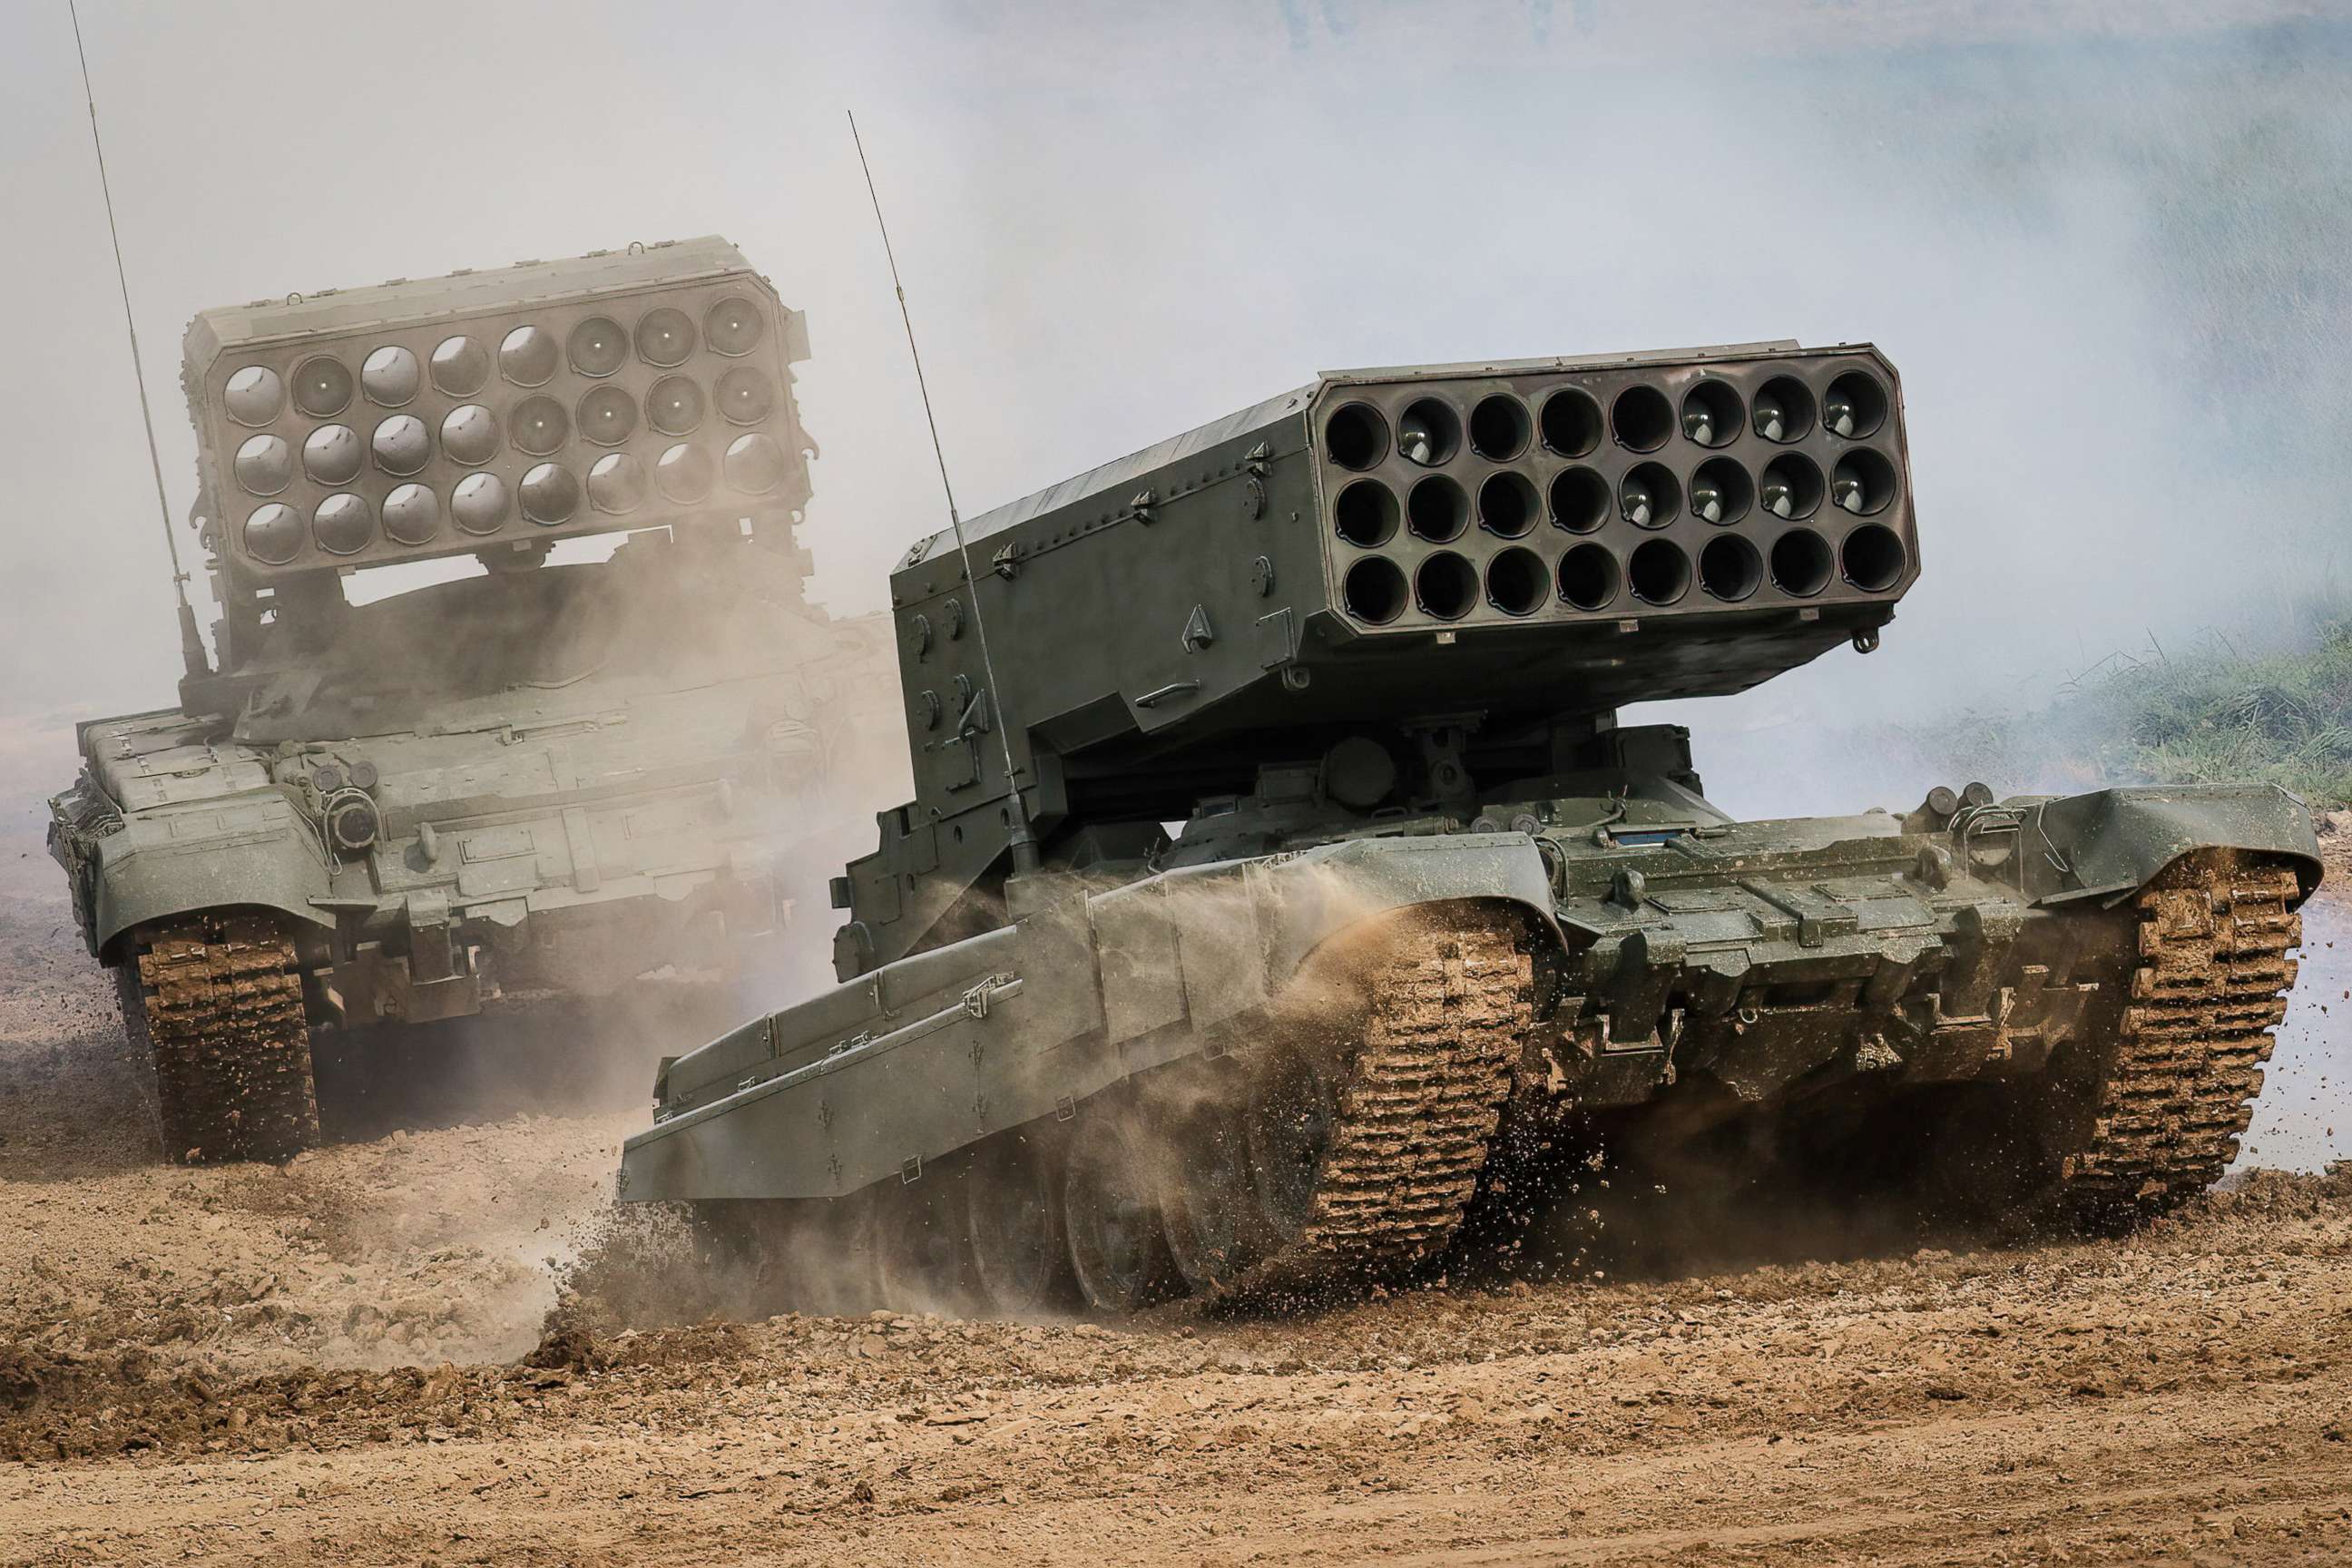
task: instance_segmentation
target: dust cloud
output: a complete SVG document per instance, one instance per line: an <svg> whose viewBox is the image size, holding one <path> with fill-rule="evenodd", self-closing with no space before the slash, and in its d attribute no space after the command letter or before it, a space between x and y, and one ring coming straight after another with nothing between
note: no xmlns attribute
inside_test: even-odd
<svg viewBox="0 0 2352 1568"><path fill-rule="evenodd" d="M658 801L664 774L683 767L677 795L718 812L697 830L768 868L779 897L772 910L741 914L647 898L540 913L519 932L467 927L495 990L483 1016L419 1030L365 1026L322 1035L320 1089L325 1101L362 1097L352 1128L395 1125L427 1104L524 1105L550 1081L595 1103L614 1100L615 1075L639 1102L658 1055L678 1053L815 983L830 968L827 880L845 855L871 848L874 802L908 784L888 627L866 621L828 621L804 608L793 558L743 540L673 541L656 531L633 535L604 561L496 571L284 616L249 669L262 677L234 731L249 746L355 741L383 771L389 806L433 799L439 770L521 746L547 748L556 772L577 768L583 784L641 778ZM730 780L710 807L708 770L723 761Z"/></svg>

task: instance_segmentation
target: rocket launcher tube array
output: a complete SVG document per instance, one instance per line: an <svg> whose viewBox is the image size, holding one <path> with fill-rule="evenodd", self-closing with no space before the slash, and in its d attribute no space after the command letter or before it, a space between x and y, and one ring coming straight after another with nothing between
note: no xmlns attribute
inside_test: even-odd
<svg viewBox="0 0 2352 1568"><path fill-rule="evenodd" d="M791 397L791 363L806 356L804 328L731 244L704 239L207 310L189 327L183 364L215 554L240 583L260 584L308 574L689 521L791 521L808 496L807 442Z"/></svg>
<svg viewBox="0 0 2352 1568"><path fill-rule="evenodd" d="M943 821L1003 795L1007 783L978 738L1006 725L1024 788L1119 772L1178 780L1190 766L1215 772L1274 737L1420 713L1478 712L1492 726L1609 711L1628 702L1727 693L1748 688L1852 639L1869 647L1920 570L1898 377L1871 345L1811 351L1785 342L1661 353L1339 373L995 510L966 524L976 584L944 533L912 549L891 579L919 803ZM1001 689L990 692L971 631L975 598L992 630Z"/></svg>

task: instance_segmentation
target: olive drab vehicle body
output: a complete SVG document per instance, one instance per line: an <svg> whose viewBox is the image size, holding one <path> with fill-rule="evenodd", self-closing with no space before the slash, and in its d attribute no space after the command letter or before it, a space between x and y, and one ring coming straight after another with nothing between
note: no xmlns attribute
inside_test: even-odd
<svg viewBox="0 0 2352 1568"><path fill-rule="evenodd" d="M803 596L809 563L793 531L810 490L791 366L808 353L803 325L731 245L704 239L206 311L188 330L183 374L201 454L196 514L220 611L210 658L187 624L187 669L176 707L80 725L81 777L53 803L52 838L89 950L118 973L129 1027L153 1047L168 1152L177 1158L279 1157L317 1137L310 1031L423 1025L607 993L650 971L710 977L788 916L787 856L824 816L828 781L892 758L887 622L832 620ZM372 597L378 569L439 561L445 580ZM596 535L625 535L605 559L549 563L551 546Z"/></svg>
<svg viewBox="0 0 2352 1568"><path fill-rule="evenodd" d="M1018 1310L1072 1288L1107 1310L1180 1290L1311 1289L1432 1267L1476 1205L1538 1189L1597 1126L1694 1138L1735 1121L1812 1160L1910 1179L1925 1158L2005 1217L2159 1207L2207 1184L2231 1156L2293 975L2297 908L2321 873L2308 813L2270 787L2119 788L2058 799L1938 788L1911 812L1740 823L1707 804L1681 728L1616 725L1621 704L1737 692L1838 648L1872 651L1921 567L1898 377L1874 347L1774 344L1335 374L1013 503L913 548L890 581L916 799L880 816L880 846L835 882L837 987L665 1064L652 1123L625 1147L623 1196L688 1202L730 1247L772 1247L781 1226L836 1226L882 1268Z"/></svg>

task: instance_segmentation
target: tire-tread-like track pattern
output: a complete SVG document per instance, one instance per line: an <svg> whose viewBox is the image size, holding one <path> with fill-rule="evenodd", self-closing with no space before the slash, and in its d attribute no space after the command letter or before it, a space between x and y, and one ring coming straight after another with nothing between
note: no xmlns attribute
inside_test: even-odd
<svg viewBox="0 0 2352 1568"><path fill-rule="evenodd" d="M293 944L268 917L239 915L173 921L155 929L135 953L136 983L127 959L121 978L126 1023L152 1049L165 1155L175 1162L191 1163L236 1160L282 1160L318 1142L319 1126L301 978Z"/></svg>
<svg viewBox="0 0 2352 1568"><path fill-rule="evenodd" d="M2063 1199L2075 1207L2161 1206L2185 1199L2210 1185L2235 1155L2248 1121L2298 967L2285 953L2301 942L2301 918L2288 908L2299 892L2295 871L2284 866L2243 863L2230 856L2207 856L2191 862L2137 897L2139 963L2132 974L2115 1062L2100 1088L2090 1138L2064 1156L2060 1180Z"/></svg>
<svg viewBox="0 0 2352 1568"><path fill-rule="evenodd" d="M1532 1009L1531 966L1510 923L1415 923L1397 932L1395 962L1373 980L1360 1044L1337 1087L1337 1110L1306 1223L1291 1241L1245 1272L1234 1289L1246 1298L1358 1288L1406 1275L1444 1251L1462 1220L1487 1159Z"/></svg>

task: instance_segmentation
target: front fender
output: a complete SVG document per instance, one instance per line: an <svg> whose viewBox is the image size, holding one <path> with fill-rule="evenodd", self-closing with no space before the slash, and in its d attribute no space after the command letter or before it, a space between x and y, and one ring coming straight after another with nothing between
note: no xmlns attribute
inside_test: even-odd
<svg viewBox="0 0 2352 1568"><path fill-rule="evenodd" d="M1533 837L1515 833L1411 836L1347 840L1294 853L1179 868L1091 898L1089 912L1105 1024L1113 1041L1134 1040L1183 1019L1196 1031L1265 1007L1326 942L1367 921L1414 906L1472 903L1506 904L1520 910L1531 925L1558 942L1549 878Z"/></svg>
<svg viewBox="0 0 2352 1568"><path fill-rule="evenodd" d="M1557 941L1542 856L1528 834L1382 837L1172 870L1114 888L1090 890L1078 878L1049 876L1016 882L1007 894L1013 924L882 966L807 1002L751 1023L666 1067L656 1089L658 1121L625 1145L622 1193L630 1199L834 1196L921 1166L988 1134L1074 1109L1118 1080L1225 1043L1253 1022L1324 942L1365 921L1415 905L1508 904Z"/></svg>
<svg viewBox="0 0 2352 1568"><path fill-rule="evenodd" d="M232 907L270 909L299 921L331 931L334 921L310 901L331 893L330 869L315 832L284 798L272 795L230 800L210 809L183 809L129 818L121 828L91 843L91 943L100 957L111 961L118 938L134 927L203 910Z"/></svg>
<svg viewBox="0 0 2352 1568"><path fill-rule="evenodd" d="M1539 930L1559 942L1549 877L1533 837L1520 832L1366 838L1331 844L1266 865L1263 870L1274 910L1270 925L1268 978L1277 985L1288 980L1316 949L1340 931L1367 919L1415 906L1472 902L1514 905Z"/></svg>
<svg viewBox="0 0 2352 1568"><path fill-rule="evenodd" d="M2230 849L2284 859L2294 866L2305 897L2319 884L2323 867L2312 817L2303 803L2276 786L2223 784L2118 788L2041 802L2028 808L2022 844L2026 891L2044 905L2120 898L2140 889L2182 856L2202 849Z"/></svg>

